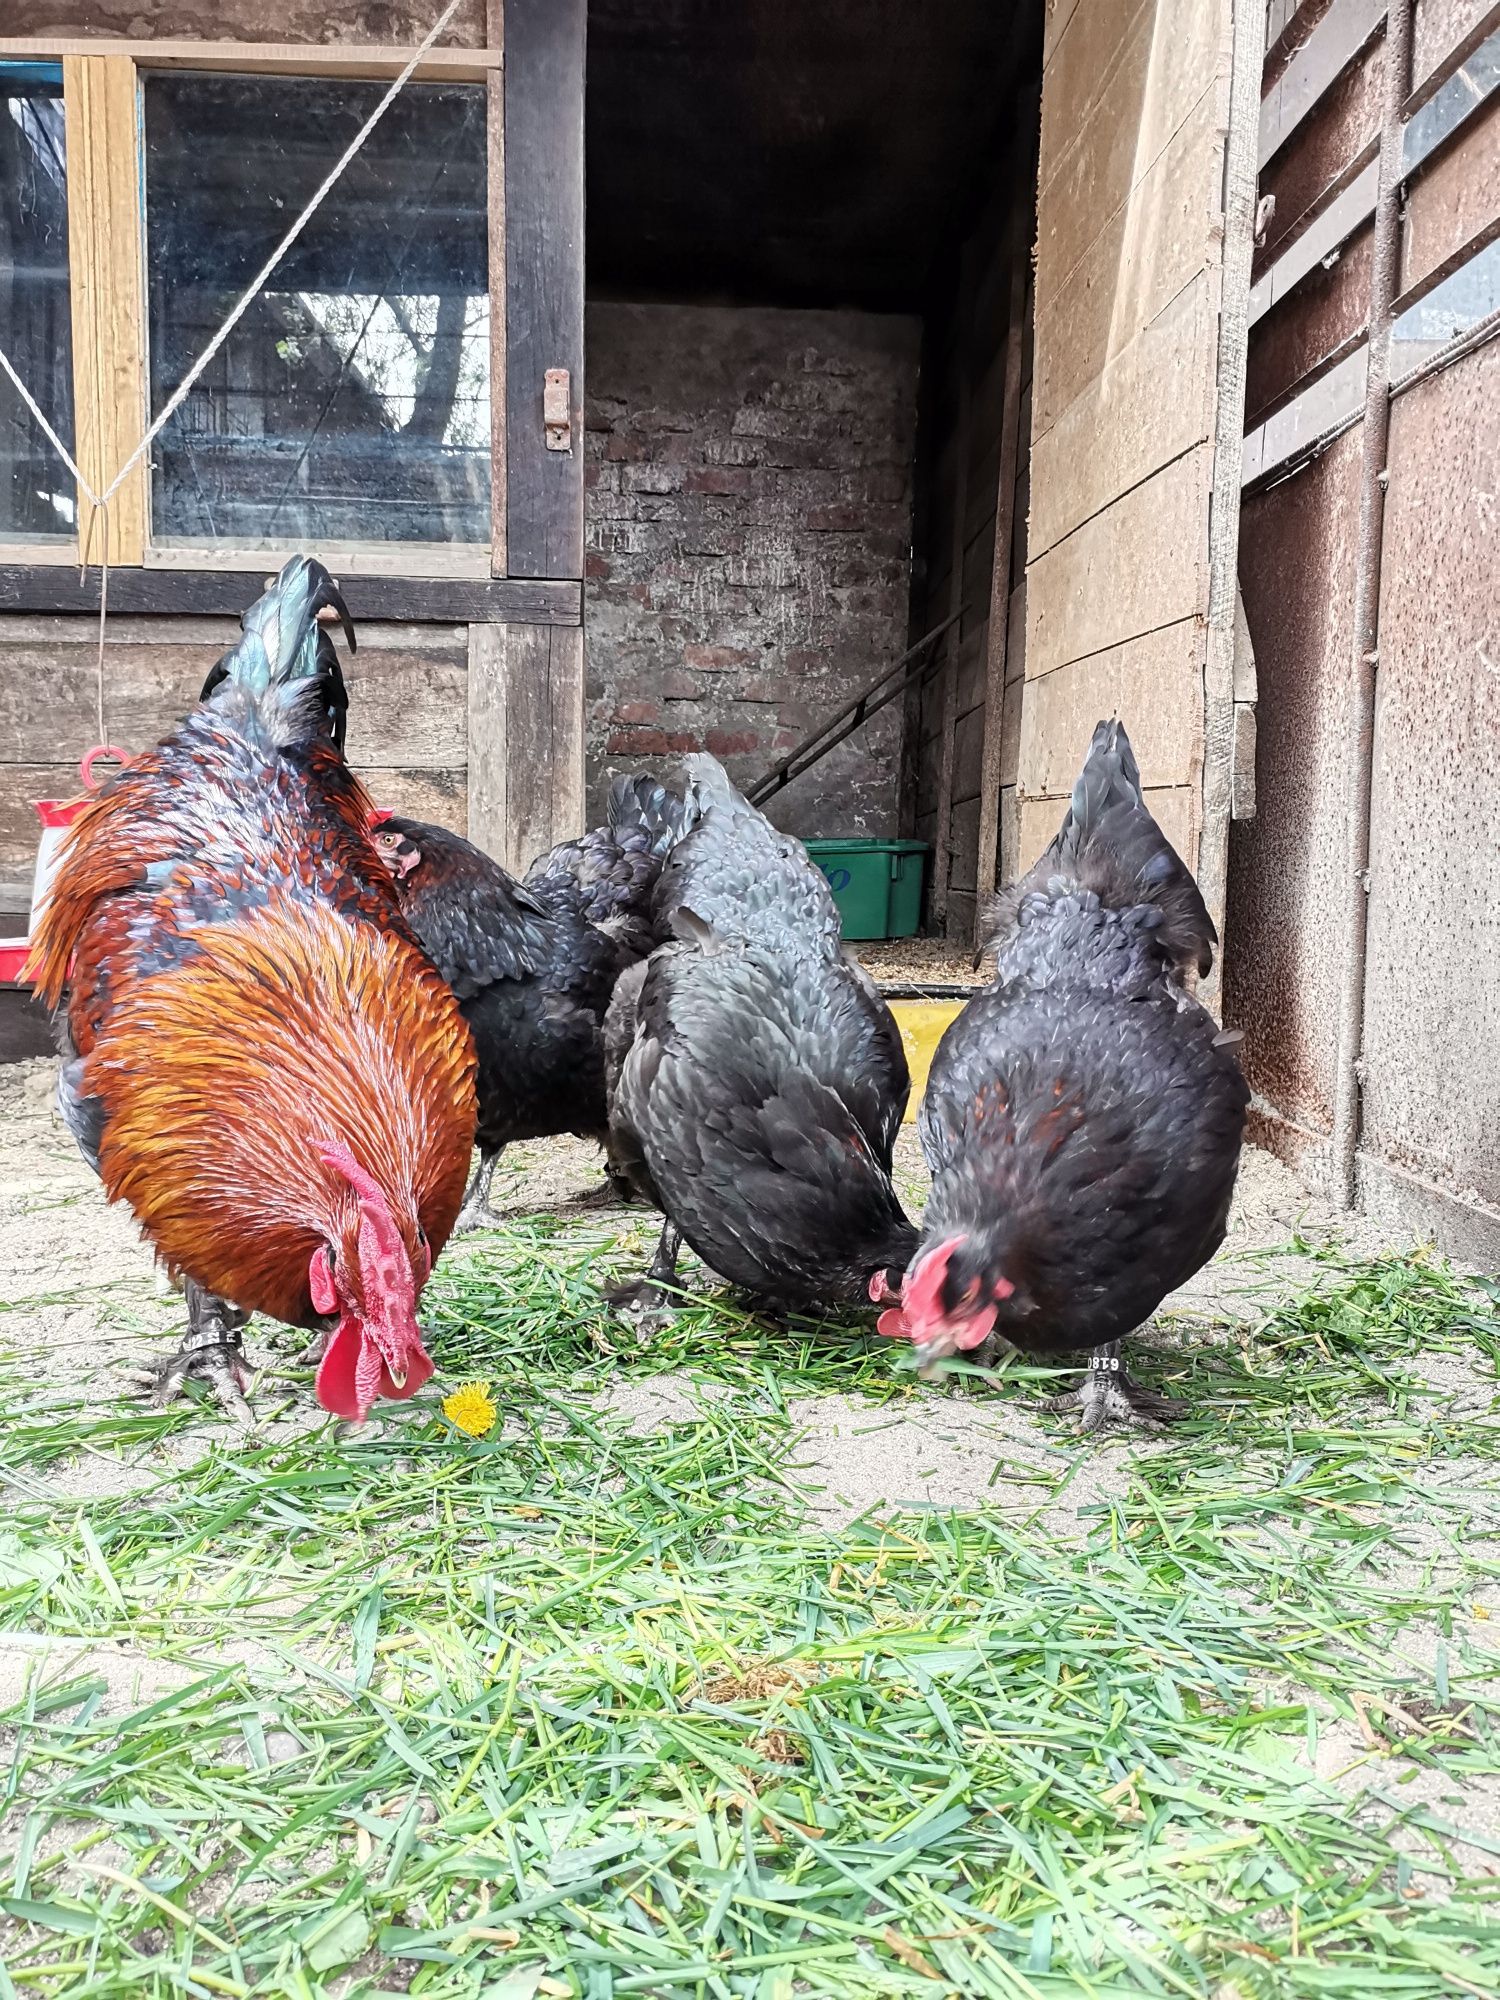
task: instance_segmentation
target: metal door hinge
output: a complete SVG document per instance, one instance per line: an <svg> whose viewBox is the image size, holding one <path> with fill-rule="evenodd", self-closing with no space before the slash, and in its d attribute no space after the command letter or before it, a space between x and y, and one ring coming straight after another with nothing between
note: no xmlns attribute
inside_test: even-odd
<svg viewBox="0 0 1500 2000"><path fill-rule="evenodd" d="M552 368L545 371L543 405L545 446L548 451L567 452L572 450L572 432L570 372L563 368Z"/></svg>

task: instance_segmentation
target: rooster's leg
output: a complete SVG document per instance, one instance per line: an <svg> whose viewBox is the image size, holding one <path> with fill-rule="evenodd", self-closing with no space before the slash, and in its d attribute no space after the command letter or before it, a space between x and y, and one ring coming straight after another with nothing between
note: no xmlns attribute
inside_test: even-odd
<svg viewBox="0 0 1500 2000"><path fill-rule="evenodd" d="M662 1293L660 1287L676 1285L676 1265L682 1241L682 1231L669 1221L665 1220L655 1254L644 1278L631 1285L610 1291L606 1297L622 1318L632 1319L643 1334L669 1323L675 1316L675 1309Z"/></svg>
<svg viewBox="0 0 1500 2000"><path fill-rule="evenodd" d="M1126 1369L1122 1354L1122 1342L1114 1340L1091 1351L1084 1377L1077 1390L1046 1400L1041 1407L1050 1410L1077 1410L1081 1417L1081 1430L1085 1433L1101 1430L1113 1422L1168 1422L1187 1414L1191 1406L1185 1402L1167 1398L1135 1382Z"/></svg>
<svg viewBox="0 0 1500 2000"><path fill-rule="evenodd" d="M252 1417L245 1395L254 1373L244 1357L242 1333L250 1314L213 1295L189 1278L184 1284L188 1313L188 1327L176 1352L142 1370L140 1380L151 1406L160 1410L174 1400L190 1377L204 1383L220 1406L239 1421L247 1424Z"/></svg>
<svg viewBox="0 0 1500 2000"><path fill-rule="evenodd" d="M480 1144L480 1162L465 1197L453 1230L455 1236L478 1230L503 1226L501 1220L489 1206L490 1190L496 1165L504 1147Z"/></svg>

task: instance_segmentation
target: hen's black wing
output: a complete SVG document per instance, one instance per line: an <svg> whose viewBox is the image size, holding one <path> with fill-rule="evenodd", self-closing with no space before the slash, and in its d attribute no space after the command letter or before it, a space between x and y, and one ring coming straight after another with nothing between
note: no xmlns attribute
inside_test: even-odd
<svg viewBox="0 0 1500 2000"><path fill-rule="evenodd" d="M612 1103L612 1128L621 1158L640 1162L644 1185L710 1268L731 1281L788 1304L865 1302L872 1271L903 1266L917 1240L869 1136L830 1077L838 1075L839 999L789 988L779 968L736 942L665 947L651 959L631 1008L636 1032L620 1065Z"/></svg>
<svg viewBox="0 0 1500 2000"><path fill-rule="evenodd" d="M469 999L499 980L524 980L541 973L555 955L558 942L554 920L541 902L488 856L461 836L441 827L391 816L381 823L380 831L400 835L421 858L396 884L407 920L430 958L461 1002Z"/></svg>

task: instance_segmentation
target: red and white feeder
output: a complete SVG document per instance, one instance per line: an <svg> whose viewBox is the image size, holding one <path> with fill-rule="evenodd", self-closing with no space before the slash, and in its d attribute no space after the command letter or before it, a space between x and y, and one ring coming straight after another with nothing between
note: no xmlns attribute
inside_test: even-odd
<svg viewBox="0 0 1500 2000"><path fill-rule="evenodd" d="M41 909L52 880L67 831L101 789L109 774L96 771L100 762L122 766L129 761L129 753L110 745L100 745L89 751L81 761L79 769L85 791L79 796L67 801L43 800L35 804L42 828L35 866L28 930L24 937L0 939L0 985L21 985Z"/></svg>

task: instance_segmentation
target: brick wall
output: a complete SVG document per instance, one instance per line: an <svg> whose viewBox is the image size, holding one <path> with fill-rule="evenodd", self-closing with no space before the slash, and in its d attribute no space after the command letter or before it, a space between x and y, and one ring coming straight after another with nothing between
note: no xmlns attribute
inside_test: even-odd
<svg viewBox="0 0 1500 2000"><path fill-rule="evenodd" d="M912 318L849 312L590 303L587 320L586 622L590 801L597 808L615 770L670 765L675 753L704 747L722 758L738 782L749 783L902 652L907 642L914 420L920 324ZM777 822L803 836L895 833L901 706L895 704L771 803Z"/></svg>

